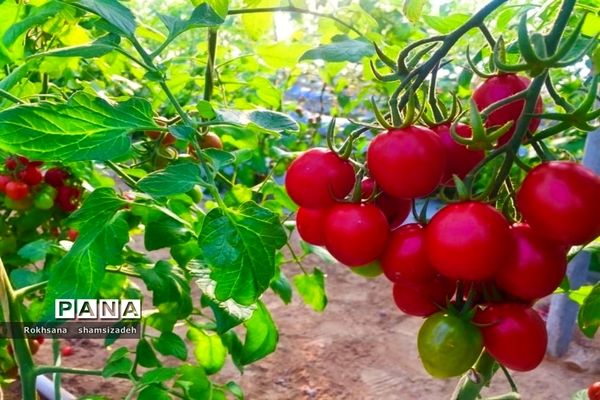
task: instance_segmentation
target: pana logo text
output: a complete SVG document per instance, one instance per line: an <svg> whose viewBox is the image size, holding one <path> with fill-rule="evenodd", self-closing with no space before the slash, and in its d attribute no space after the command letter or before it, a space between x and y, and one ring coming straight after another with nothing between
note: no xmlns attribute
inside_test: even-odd
<svg viewBox="0 0 600 400"><path fill-rule="evenodd" d="M99 300L93 299L55 299L55 319L88 320L112 320L135 319L141 319L141 300L137 299L103 299Z"/></svg>

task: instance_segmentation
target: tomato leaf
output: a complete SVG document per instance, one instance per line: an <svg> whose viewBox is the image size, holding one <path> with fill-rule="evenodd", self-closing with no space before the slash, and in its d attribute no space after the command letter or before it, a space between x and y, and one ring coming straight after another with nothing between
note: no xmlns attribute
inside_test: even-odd
<svg viewBox="0 0 600 400"><path fill-rule="evenodd" d="M177 373L177 369L173 368L157 368L144 373L140 379L140 383L145 384L156 384L172 379Z"/></svg>
<svg viewBox="0 0 600 400"><path fill-rule="evenodd" d="M169 356L173 356L183 361L186 360L188 355L187 348L183 339L176 334L172 332L163 332L158 339L153 339L153 344L157 351L163 355Z"/></svg>
<svg viewBox="0 0 600 400"><path fill-rule="evenodd" d="M465 23L471 16L467 14L453 14L451 15L441 16L423 15L422 17L425 23L433 29L440 33L445 34L449 33Z"/></svg>
<svg viewBox="0 0 600 400"><path fill-rule="evenodd" d="M296 275L293 279L294 284L304 302L316 311L320 312L324 310L328 301L325 290L325 283L324 274L316 267L312 274L302 274Z"/></svg>
<svg viewBox="0 0 600 400"><path fill-rule="evenodd" d="M157 262L153 268L144 268L140 266L136 269L146 285L153 293L153 305L159 308L162 313L169 313L175 316L179 319L187 317L192 312L192 303L189 285L181 270L167 262L162 260Z"/></svg>
<svg viewBox="0 0 600 400"><path fill-rule="evenodd" d="M161 387L155 385L151 385L146 387L140 391L137 397L138 400L170 400L171 398L167 390L161 388Z"/></svg>
<svg viewBox="0 0 600 400"><path fill-rule="evenodd" d="M291 285L289 281L281 269L277 267L276 278L272 280L270 286L273 291L280 297L285 304L291 303L292 299L292 289Z"/></svg>
<svg viewBox="0 0 600 400"><path fill-rule="evenodd" d="M194 344L194 354L199 364L203 366L206 373L209 375L216 373L222 368L225 362L227 351L221 340L220 336L214 333L208 333L200 329L191 326L187 334L188 339Z"/></svg>
<svg viewBox="0 0 600 400"><path fill-rule="evenodd" d="M152 368L160 366L160 363L153 349L147 339L142 339L137 343L136 350L136 360L139 365L146 368Z"/></svg>
<svg viewBox="0 0 600 400"><path fill-rule="evenodd" d="M66 4L71 4L77 7L84 9L102 17L109 23L115 27L121 32L130 37L133 37L136 29L136 24L135 17L129 8L125 6L120 2L116 0L78 0L76 1L70 1Z"/></svg>
<svg viewBox="0 0 600 400"><path fill-rule="evenodd" d="M215 208L206 215L199 238L199 244L203 252L204 257L211 271L210 278L216 282L215 298L221 302L231 298L242 305L252 305L268 287L275 272L275 250L281 248L286 242L287 238L277 215L253 202L246 202L236 209L227 209Z"/></svg>
<svg viewBox="0 0 600 400"><path fill-rule="evenodd" d="M600 326L600 283L597 283L583 302L578 313L578 324L582 332L588 337L593 338Z"/></svg>
<svg viewBox="0 0 600 400"><path fill-rule="evenodd" d="M323 60L329 62L349 62L358 63L365 57L369 57L373 56L375 51L373 45L366 41L350 39L347 38L340 41L336 41L329 44L321 45L318 47L307 51L300 57L300 61L309 60Z"/></svg>
<svg viewBox="0 0 600 400"><path fill-rule="evenodd" d="M69 225L78 229L80 234L70 251L58 262L52 268L45 301L46 316L52 318L54 314L54 300L58 298L94 298L102 282L105 266L112 261L120 261L120 251L129 239L127 222L118 211L123 205L124 201L117 197L113 189L107 188L100 188L91 193L80 208L69 219Z"/></svg>
<svg viewBox="0 0 600 400"><path fill-rule="evenodd" d="M12 153L19 153L36 160L65 162L91 160L106 161L122 156L128 152L131 146L130 133L136 130L151 129L156 126L153 120L151 106L146 100L136 98L114 105L100 98L81 92L71 97L67 103L55 104L45 102L34 104L19 105L0 112L0 149Z"/></svg>
<svg viewBox="0 0 600 400"><path fill-rule="evenodd" d="M52 242L48 240L42 239L38 239L25 245L18 250L18 255L23 258L32 262L43 260L50 251L52 247Z"/></svg>
<svg viewBox="0 0 600 400"><path fill-rule="evenodd" d="M42 24L63 10L65 6L59 2L54 1L50 1L38 7L33 8L28 16L11 25L9 29L5 32L2 38L2 42L4 46L9 47L22 35L35 26Z"/></svg>
<svg viewBox="0 0 600 400"><path fill-rule="evenodd" d="M169 31L169 38L171 40L186 31L195 28L212 27L221 25L224 21L223 17L218 14L208 3L203 3L194 9L189 19L183 20L177 17L168 15L158 15Z"/></svg>
<svg viewBox="0 0 600 400"><path fill-rule="evenodd" d="M179 375L178 379L175 381L174 386L181 388L184 393L186 398L197 400L207 400L211 399L212 386L210 381L209 381L203 368L199 366L194 366L186 364L179 367L178 371Z"/></svg>
<svg viewBox="0 0 600 400"><path fill-rule="evenodd" d="M277 345L279 337L278 331L272 318L264 304L259 301L258 306L249 320L244 323L247 331L241 354L241 364L246 365L252 363L265 357L274 351Z"/></svg>
<svg viewBox="0 0 600 400"><path fill-rule="evenodd" d="M411 22L416 22L420 19L423 9L427 1L425 0L405 0L403 7L403 12L407 19Z"/></svg>
<svg viewBox="0 0 600 400"><path fill-rule="evenodd" d="M197 184L203 183L200 173L200 169L197 163L186 162L182 163L168 165L165 169L153 172L149 174L138 182L138 188L152 196L157 198L169 196L176 194L186 193L190 190Z"/></svg>

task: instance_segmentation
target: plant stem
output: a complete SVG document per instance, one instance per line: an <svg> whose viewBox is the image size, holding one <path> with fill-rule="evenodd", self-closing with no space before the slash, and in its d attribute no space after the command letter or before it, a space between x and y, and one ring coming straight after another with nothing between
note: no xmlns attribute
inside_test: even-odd
<svg viewBox="0 0 600 400"><path fill-rule="evenodd" d="M490 381L496 370L496 361L485 351L484 351L474 366L472 371L464 375L459 382L450 400L476 400L483 387Z"/></svg>
<svg viewBox="0 0 600 400"><path fill-rule="evenodd" d="M412 92L416 92L425 79L433 70L443 57L445 57L450 50L463 35L473 28L478 28L489 15L508 0L493 0L476 13L465 23L445 37L439 49L424 63L412 71L405 79L405 83L415 79L412 83ZM408 102L411 90L402 96L397 108L403 109Z"/></svg>
<svg viewBox="0 0 600 400"><path fill-rule="evenodd" d="M116 164L112 161L109 160L105 161L105 165L106 165L114 171L127 185L133 189L137 189L137 182L132 178Z"/></svg>
<svg viewBox="0 0 600 400"><path fill-rule="evenodd" d="M35 376L47 374L70 374L85 375L102 376L102 370L95 370L76 368L70 368L58 366L41 366L33 370Z"/></svg>
<svg viewBox="0 0 600 400"><path fill-rule="evenodd" d="M14 295L17 299L21 299L28 294L36 291L44 287L48 284L48 281L44 281L28 286L24 287L20 289L14 291Z"/></svg>
<svg viewBox="0 0 600 400"><path fill-rule="evenodd" d="M208 34L208 50L207 63L205 73L204 101L210 101L212 97L214 81L213 79L216 54L217 40L217 29L209 29Z"/></svg>
<svg viewBox="0 0 600 400"><path fill-rule="evenodd" d="M1 96L15 103L20 104L24 104L25 102L13 95L7 91L2 89L0 89L0 96Z"/></svg>
<svg viewBox="0 0 600 400"><path fill-rule="evenodd" d="M23 319L21 313L21 308L10 281L4 265L0 258L0 306L5 320L9 322L10 336L10 342L12 346L21 381L21 390L22 400L36 400L35 380L34 365L28 341L25 337L22 328Z"/></svg>

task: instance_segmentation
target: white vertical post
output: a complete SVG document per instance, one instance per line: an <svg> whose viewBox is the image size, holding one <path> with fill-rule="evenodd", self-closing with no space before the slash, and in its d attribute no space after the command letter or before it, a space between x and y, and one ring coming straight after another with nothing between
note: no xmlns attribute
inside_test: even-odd
<svg viewBox="0 0 600 400"><path fill-rule="evenodd" d="M578 310L578 304L569 299L567 295L554 295L551 300L550 308L547 321L547 326L549 339L548 344L548 353L554 357L559 357L565 354L572 337L575 328ZM572 289L576 289L585 283L588 276L591 255L587 252L581 252L569 263L567 274ZM596 174L600 174L600 129L599 129L587 135L584 151L583 164L594 171Z"/></svg>

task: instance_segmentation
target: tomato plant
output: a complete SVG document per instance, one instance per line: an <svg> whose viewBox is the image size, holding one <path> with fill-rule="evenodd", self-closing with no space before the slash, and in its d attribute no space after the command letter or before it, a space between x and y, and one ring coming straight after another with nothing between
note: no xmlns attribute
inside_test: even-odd
<svg viewBox="0 0 600 400"><path fill-rule="evenodd" d="M0 338L0 384L19 379L23 400L35 400L36 377L51 373L57 394L64 374L84 374L131 381L126 398L243 399L241 387L218 374L230 360L240 371L276 351L279 333L263 296L270 291L288 304L296 291L307 305L320 313L327 306L326 272L305 266L308 255L337 260L358 275L374 278L383 272L388 279L370 283L386 285L400 312L426 318L416 343L426 371L437 378L465 374L455 391L455 399L476 400L500 366L517 392L506 368L526 372L542 362L548 341L543 321L532 307L539 298L558 290L581 301L578 325L588 337L597 332L599 287L571 288L565 276L567 257L582 251L598 254L594 241L600 234L600 176L579 163L586 133L596 128L599 75L597 4L589 0L560 0L541 7L500 0L477 3L426 4L423 0L405 0L402 8L392 1L354 1L298 3L219 1L166 2L44 1L0 1L0 53L0 315L2 321L11 321L7 337ZM140 334L129 347L120 336L103 337L108 359L100 369L72 368L66 357L79 354L76 347L49 333L53 362L40 365L33 355L44 341L24 334L22 323L57 323L56 303L63 300L138 300L146 308L138 320L119 321L129 327L139 322Z"/></svg>

